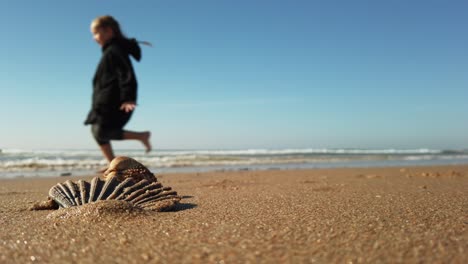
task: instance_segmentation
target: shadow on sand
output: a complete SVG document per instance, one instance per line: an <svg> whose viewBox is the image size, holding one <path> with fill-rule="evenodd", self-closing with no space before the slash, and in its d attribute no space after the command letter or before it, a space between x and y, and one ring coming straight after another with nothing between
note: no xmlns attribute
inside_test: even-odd
<svg viewBox="0 0 468 264"><path fill-rule="evenodd" d="M197 207L197 204L189 203L180 203L176 205L172 211L175 212L187 210L192 209Z"/></svg>

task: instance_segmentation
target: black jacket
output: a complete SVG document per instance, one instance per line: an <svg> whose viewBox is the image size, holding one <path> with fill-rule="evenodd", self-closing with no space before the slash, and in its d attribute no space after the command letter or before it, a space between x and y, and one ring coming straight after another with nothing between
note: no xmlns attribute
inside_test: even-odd
<svg viewBox="0 0 468 264"><path fill-rule="evenodd" d="M96 71L93 81L92 107L84 124L102 124L107 123L111 124L123 114L120 107L123 102L131 101L136 102L137 96L137 82L133 67L129 57L131 54L138 62L141 58L141 51L135 39L113 39L102 47L103 54Z"/></svg>

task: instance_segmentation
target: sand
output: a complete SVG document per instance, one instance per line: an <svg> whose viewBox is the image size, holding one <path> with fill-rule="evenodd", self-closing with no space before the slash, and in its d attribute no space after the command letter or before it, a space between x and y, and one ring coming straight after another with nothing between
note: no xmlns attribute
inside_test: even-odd
<svg viewBox="0 0 468 264"><path fill-rule="evenodd" d="M45 198L49 188L56 183L71 179L76 180L91 177L32 178L0 180L0 263L247 263L468 263L468 165L406 168L336 169L249 171L158 175L164 186L170 186L184 197L175 212L155 213L133 209L125 205L92 205L92 208L54 211L28 211L34 203Z"/></svg>

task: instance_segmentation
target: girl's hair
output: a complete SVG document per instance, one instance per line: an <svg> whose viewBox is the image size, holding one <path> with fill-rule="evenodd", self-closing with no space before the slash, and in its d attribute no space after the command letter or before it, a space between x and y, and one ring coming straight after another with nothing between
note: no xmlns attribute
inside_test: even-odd
<svg viewBox="0 0 468 264"><path fill-rule="evenodd" d="M92 21L92 27L100 27L109 28L113 30L114 36L115 37L119 39L127 39L127 38L122 32L119 24L117 20L111 16L110 15L106 15L104 16L100 16L96 18Z"/></svg>
<svg viewBox="0 0 468 264"><path fill-rule="evenodd" d="M123 34L119 24L116 19L109 15L101 16L96 18L92 21L91 28L102 27L109 28L113 31L114 37L122 46L126 48L133 57L138 61L141 59L141 50L138 44L143 44L152 47L152 43L145 41L138 41L133 38L128 38Z"/></svg>

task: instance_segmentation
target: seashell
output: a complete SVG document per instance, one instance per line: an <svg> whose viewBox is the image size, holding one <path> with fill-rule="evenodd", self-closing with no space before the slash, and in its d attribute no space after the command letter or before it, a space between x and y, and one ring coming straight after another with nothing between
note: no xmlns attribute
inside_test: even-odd
<svg viewBox="0 0 468 264"><path fill-rule="evenodd" d="M90 182L79 180L75 182L68 180L63 183L59 183L53 186L49 191L49 201L37 204L32 207L33 210L41 210L74 207L99 201L118 200L125 201L136 207L147 210L164 211L170 210L180 201L181 197L169 187L163 187L161 183L157 182L157 178L144 166L133 159L126 157L118 157L112 161L104 176L106 180L102 180L98 177L93 178Z"/></svg>
<svg viewBox="0 0 468 264"><path fill-rule="evenodd" d="M117 177L118 181L122 181L127 178L132 178L137 181L144 179L151 181L157 181L157 179L151 171L150 171L144 166L140 163L133 159L128 157L121 156L113 159L109 165L109 167L104 173L104 177L105 179L113 177Z"/></svg>
<svg viewBox="0 0 468 264"><path fill-rule="evenodd" d="M146 209L159 207L158 211L163 210L168 210L180 201L180 196L169 187L163 187L160 182L151 182L145 179L136 182L132 178L128 178L121 182L116 177L112 177L104 181L95 176L90 183L80 180L76 183L69 180L64 183L59 183L52 187L49 192L49 197L55 201L61 208L67 208L105 200L120 200L128 202L135 206ZM168 204L161 208L161 202Z"/></svg>

